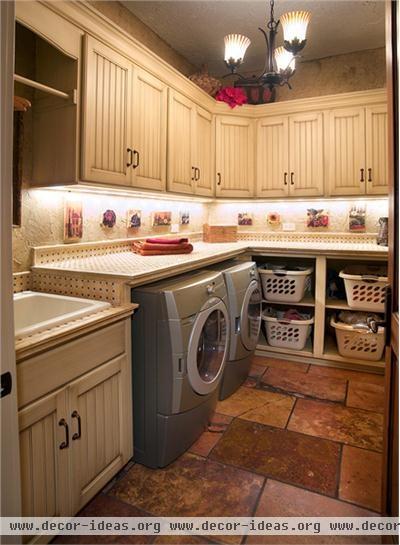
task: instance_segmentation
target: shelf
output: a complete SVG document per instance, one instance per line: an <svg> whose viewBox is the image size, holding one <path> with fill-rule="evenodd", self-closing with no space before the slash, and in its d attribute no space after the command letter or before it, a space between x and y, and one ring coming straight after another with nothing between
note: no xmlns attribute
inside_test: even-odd
<svg viewBox="0 0 400 545"><path fill-rule="evenodd" d="M343 300L333 299L327 298L326 300L325 307L329 309L346 310L350 310L354 312L362 311L366 312L383 313L383 311L374 311L369 308L357 308L350 307L347 303L347 301Z"/></svg>
<svg viewBox="0 0 400 545"><path fill-rule="evenodd" d="M345 358L341 356L338 352L337 346L335 338L328 334L325 334L325 340L324 353L322 357L324 359L346 363L353 363L366 365L381 368L385 366L385 362L384 359L379 361L373 361L361 359L356 359Z"/></svg>
<svg viewBox="0 0 400 545"><path fill-rule="evenodd" d="M288 302L268 301L262 298L262 302L267 304L274 305L295 306L301 306L314 307L315 305L315 301L314 297L310 294L307 294L301 301L296 303L292 302Z"/></svg>
<svg viewBox="0 0 400 545"><path fill-rule="evenodd" d="M305 348L302 350L294 350L286 348L280 348L274 347L269 345L265 339L262 333L260 335L259 342L257 346L256 350L275 352L281 354L292 354L297 355L308 356L313 355L313 350L311 336L308 339Z"/></svg>

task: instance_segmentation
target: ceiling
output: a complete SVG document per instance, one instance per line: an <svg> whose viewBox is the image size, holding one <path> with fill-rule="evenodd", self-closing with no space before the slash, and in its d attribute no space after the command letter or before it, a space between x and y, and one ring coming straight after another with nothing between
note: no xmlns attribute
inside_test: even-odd
<svg viewBox="0 0 400 545"><path fill-rule="evenodd" d="M257 0L203 0L178 0L149 1L123 0L122 3L165 41L190 61L193 65L200 66L204 63L208 65L211 74L221 76L227 71L223 62L224 48L223 37L229 33L240 33L249 37L252 43L247 51L243 71L247 72L258 71L263 67L265 56L265 43L263 37L257 28L265 24L269 2ZM384 46L384 34L385 2L366 0L276 0L275 13L277 17L287 11L306 9L312 12L312 18L309 26L307 47L301 52L303 61L361 50L377 48ZM278 36L278 45L282 44L282 31Z"/></svg>

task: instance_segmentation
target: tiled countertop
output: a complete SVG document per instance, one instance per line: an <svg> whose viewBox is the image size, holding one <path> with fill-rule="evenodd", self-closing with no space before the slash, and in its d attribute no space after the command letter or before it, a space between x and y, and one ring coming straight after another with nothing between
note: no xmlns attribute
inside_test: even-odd
<svg viewBox="0 0 400 545"><path fill-rule="evenodd" d="M176 274L194 269L204 265L235 257L244 253L265 253L269 255L316 256L320 255L342 257L366 257L383 259L387 256L388 248L369 243L320 242L312 241L306 243L298 242L253 241L249 240L232 243L213 243L195 242L192 254L163 256L141 256L130 251L126 251L88 257L71 258L49 263L34 266L32 270L43 271L55 271L107 276L126 280L128 284L136 285L160 277L165 277L168 272Z"/></svg>

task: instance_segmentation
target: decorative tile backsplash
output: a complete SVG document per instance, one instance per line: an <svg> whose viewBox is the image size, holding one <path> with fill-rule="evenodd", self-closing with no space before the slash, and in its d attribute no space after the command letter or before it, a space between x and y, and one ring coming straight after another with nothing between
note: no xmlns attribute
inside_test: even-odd
<svg viewBox="0 0 400 545"><path fill-rule="evenodd" d="M269 233L281 233L286 229L296 232L307 232L350 233L350 213L352 209L358 215L362 212L365 223L365 233L378 233L377 219L388 214L388 199L380 198L359 202L355 199L341 200L292 201L288 202L277 201L261 202L248 201L208 203L159 199L151 197L132 198L127 196L81 193L70 191L36 190L24 190L22 201L22 227L13 229L13 266L15 272L28 270L32 263L32 247L60 244L64 244L65 203L75 199L82 203L82 237L78 240L81 243L142 237L150 235L162 235L174 232L186 233L201 232L204 223L238 225L239 233L245 234L250 232ZM318 218L322 215L328 216L328 220L311 222L317 226L307 227L310 220L309 209L316 209Z"/></svg>

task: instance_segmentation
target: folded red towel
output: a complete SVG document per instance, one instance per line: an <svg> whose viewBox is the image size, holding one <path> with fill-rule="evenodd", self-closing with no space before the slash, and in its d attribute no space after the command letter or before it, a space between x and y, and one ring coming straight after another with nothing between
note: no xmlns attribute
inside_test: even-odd
<svg viewBox="0 0 400 545"><path fill-rule="evenodd" d="M158 250L167 252L171 250L173 250L186 249L186 248L191 245L186 242L181 243L177 244L161 244L144 242L141 246L141 249L146 250Z"/></svg>
<svg viewBox="0 0 400 545"><path fill-rule="evenodd" d="M188 238L169 238L171 239L163 238L147 238L145 242L147 243L162 244L166 245L173 244L178 244L190 242Z"/></svg>
<svg viewBox="0 0 400 545"><path fill-rule="evenodd" d="M158 256L165 255L163 256L172 255L187 254L192 253L193 249L192 245L188 245L188 247L184 249L167 251L155 250L140 250L140 255L145 256Z"/></svg>
<svg viewBox="0 0 400 545"><path fill-rule="evenodd" d="M185 243L185 244L180 245L176 248L170 246L172 245L161 245L161 248L154 248L155 244L144 243L140 242L134 242L133 245L133 251L138 254L146 256L155 255L174 255L191 253L193 250L193 245Z"/></svg>

